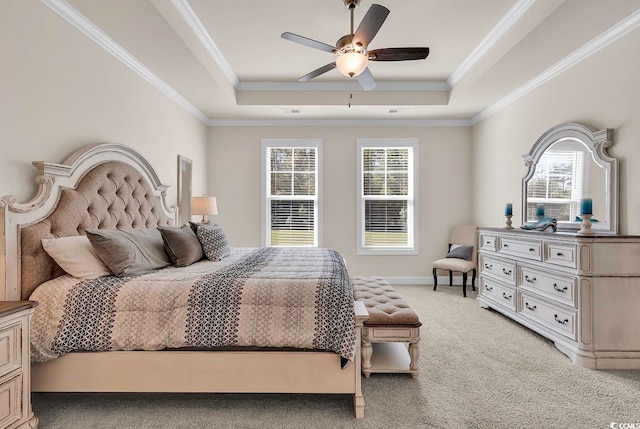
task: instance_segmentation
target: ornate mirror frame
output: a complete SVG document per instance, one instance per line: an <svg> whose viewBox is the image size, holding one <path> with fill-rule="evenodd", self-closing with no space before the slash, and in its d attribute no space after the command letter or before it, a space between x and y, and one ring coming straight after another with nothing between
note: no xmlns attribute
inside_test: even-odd
<svg viewBox="0 0 640 429"><path fill-rule="evenodd" d="M522 180L522 225L527 224L527 184L534 174L540 158L551 145L559 141L569 139L576 140L584 144L590 151L594 161L605 170L605 211L607 219L592 225L592 229L597 233L618 234L618 166L617 159L609 156L607 150L613 143L613 129L596 130L587 125L576 123L561 123L546 131L535 143L529 153L523 155L527 171ZM581 227L579 222L558 222L558 229L567 230L577 230Z"/></svg>

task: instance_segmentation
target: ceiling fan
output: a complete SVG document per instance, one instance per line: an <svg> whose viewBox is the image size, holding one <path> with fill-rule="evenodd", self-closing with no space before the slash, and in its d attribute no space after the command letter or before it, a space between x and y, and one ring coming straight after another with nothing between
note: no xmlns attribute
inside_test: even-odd
<svg viewBox="0 0 640 429"><path fill-rule="evenodd" d="M361 0L343 0L344 4L350 11L350 33L338 39L335 47L328 44L288 32L281 33L282 38L310 47L339 55L336 61L321 67L299 78L298 81L308 81L329 71L336 68L344 75L350 77L356 77L363 90L367 91L375 88L376 84L372 74L367 66L368 61L400 61L425 59L429 53L429 47L417 47L389 48L368 50L369 44L378 32L390 12L386 7L374 3L369 9L354 33L354 10L359 5Z"/></svg>

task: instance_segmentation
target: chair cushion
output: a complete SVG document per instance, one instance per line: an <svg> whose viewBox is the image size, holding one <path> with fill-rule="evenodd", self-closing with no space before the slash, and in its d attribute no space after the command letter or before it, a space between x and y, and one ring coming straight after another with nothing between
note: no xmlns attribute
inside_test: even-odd
<svg viewBox="0 0 640 429"><path fill-rule="evenodd" d="M456 258L445 258L433 262L433 267L439 269L448 270L465 273L471 271L476 267L474 262Z"/></svg>

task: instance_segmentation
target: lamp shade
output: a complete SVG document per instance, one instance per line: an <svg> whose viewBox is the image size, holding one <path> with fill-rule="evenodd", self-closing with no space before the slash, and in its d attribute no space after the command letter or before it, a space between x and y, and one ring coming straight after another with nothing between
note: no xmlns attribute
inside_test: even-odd
<svg viewBox="0 0 640 429"><path fill-rule="evenodd" d="M336 66L339 71L344 75L349 77L353 77L358 75L362 73L367 66L368 62L367 56L357 52L348 52L338 56L336 60Z"/></svg>
<svg viewBox="0 0 640 429"><path fill-rule="evenodd" d="M202 222L206 221L204 217L206 215L216 215L218 214L216 197L200 196L202 197L193 197L191 203L191 215L203 215Z"/></svg>

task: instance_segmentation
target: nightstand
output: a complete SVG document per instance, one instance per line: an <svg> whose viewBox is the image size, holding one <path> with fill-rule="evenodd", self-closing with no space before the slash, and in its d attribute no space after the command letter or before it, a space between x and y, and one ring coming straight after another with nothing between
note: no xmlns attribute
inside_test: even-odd
<svg viewBox="0 0 640 429"><path fill-rule="evenodd" d="M31 301L0 301L0 428L21 429L28 429L37 428L38 418L34 416L31 405L30 372L30 317L38 303Z"/></svg>

